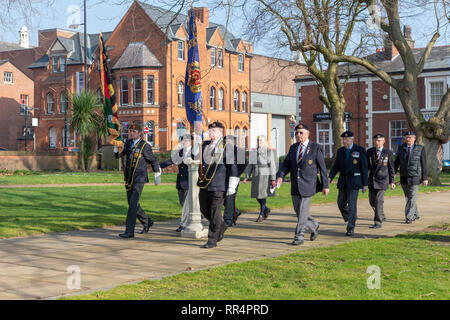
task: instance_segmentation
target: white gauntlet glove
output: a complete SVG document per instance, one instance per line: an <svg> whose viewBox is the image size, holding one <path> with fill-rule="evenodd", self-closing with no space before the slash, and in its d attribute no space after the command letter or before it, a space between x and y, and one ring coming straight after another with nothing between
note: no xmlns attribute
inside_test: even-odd
<svg viewBox="0 0 450 320"><path fill-rule="evenodd" d="M230 177L229 180L229 186L226 194L227 196L235 194L237 186L238 186L240 179L239 177Z"/></svg>
<svg viewBox="0 0 450 320"><path fill-rule="evenodd" d="M159 172L155 172L154 175L155 179L154 183L155 185L159 185L161 182L161 168L159 168Z"/></svg>
<svg viewBox="0 0 450 320"><path fill-rule="evenodd" d="M115 145L114 148L114 153L118 153L118 149Z"/></svg>

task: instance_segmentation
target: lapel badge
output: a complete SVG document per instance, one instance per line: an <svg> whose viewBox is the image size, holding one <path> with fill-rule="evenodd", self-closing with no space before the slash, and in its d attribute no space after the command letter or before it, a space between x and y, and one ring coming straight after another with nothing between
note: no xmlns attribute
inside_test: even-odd
<svg viewBox="0 0 450 320"><path fill-rule="evenodd" d="M355 165L359 162L355 159L353 162L354 165L355 163Z"/></svg>
<svg viewBox="0 0 450 320"><path fill-rule="evenodd" d="M313 161L311 160L309 160L308 163L310 165L312 165Z"/></svg>

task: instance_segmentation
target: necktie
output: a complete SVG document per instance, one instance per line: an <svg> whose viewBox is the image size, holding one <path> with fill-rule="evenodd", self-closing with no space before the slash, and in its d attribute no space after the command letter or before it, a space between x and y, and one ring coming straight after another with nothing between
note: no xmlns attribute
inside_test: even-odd
<svg viewBox="0 0 450 320"><path fill-rule="evenodd" d="M408 151L407 156L407 160L409 164L410 157L410 153L411 147L408 147L407 153Z"/></svg>
<svg viewBox="0 0 450 320"><path fill-rule="evenodd" d="M377 160L379 160L381 151L379 150L377 150Z"/></svg>
<svg viewBox="0 0 450 320"><path fill-rule="evenodd" d="M300 149L299 154L297 161L298 165L299 164L302 158L303 145L300 145Z"/></svg>

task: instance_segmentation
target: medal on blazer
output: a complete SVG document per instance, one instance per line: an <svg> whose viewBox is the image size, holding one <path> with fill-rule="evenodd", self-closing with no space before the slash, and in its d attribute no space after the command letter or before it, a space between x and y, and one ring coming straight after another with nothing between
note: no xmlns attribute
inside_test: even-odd
<svg viewBox="0 0 450 320"><path fill-rule="evenodd" d="M309 160L308 163L310 165L312 165L313 161L311 160Z"/></svg>
<svg viewBox="0 0 450 320"><path fill-rule="evenodd" d="M197 185L200 189L206 189L209 185L213 179L216 173L218 167L222 160L224 154L224 150L226 146L227 145L223 143L223 139L217 143L216 147L212 156L212 159L206 170L202 178L199 178Z"/></svg>
<svg viewBox="0 0 450 320"><path fill-rule="evenodd" d="M355 165L359 162L355 159L353 162L354 165L355 163Z"/></svg>

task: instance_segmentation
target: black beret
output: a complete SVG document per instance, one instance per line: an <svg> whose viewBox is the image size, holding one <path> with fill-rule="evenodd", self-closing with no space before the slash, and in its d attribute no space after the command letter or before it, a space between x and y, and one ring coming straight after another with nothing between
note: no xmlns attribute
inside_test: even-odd
<svg viewBox="0 0 450 320"><path fill-rule="evenodd" d="M386 136L382 135L384 134L378 133L372 137L374 138L373 139L383 138Z"/></svg>
<svg viewBox="0 0 450 320"><path fill-rule="evenodd" d="M354 136L352 132L350 131L346 131L342 133L341 136L342 137L352 137Z"/></svg>
<svg viewBox="0 0 450 320"><path fill-rule="evenodd" d="M224 129L224 126L219 122L218 121L211 123L208 127L208 129L213 128L219 128Z"/></svg>
<svg viewBox="0 0 450 320"><path fill-rule="evenodd" d="M295 128L295 130L300 129L304 129L308 131L309 131L309 127L305 124L303 123L299 123Z"/></svg>
<svg viewBox="0 0 450 320"><path fill-rule="evenodd" d="M408 131L404 133L403 136L412 135L416 136L414 135L417 135L412 131Z"/></svg>
<svg viewBox="0 0 450 320"><path fill-rule="evenodd" d="M139 131L140 133L143 129L143 125L139 122L133 122L133 124L127 129L131 130L130 129Z"/></svg>

